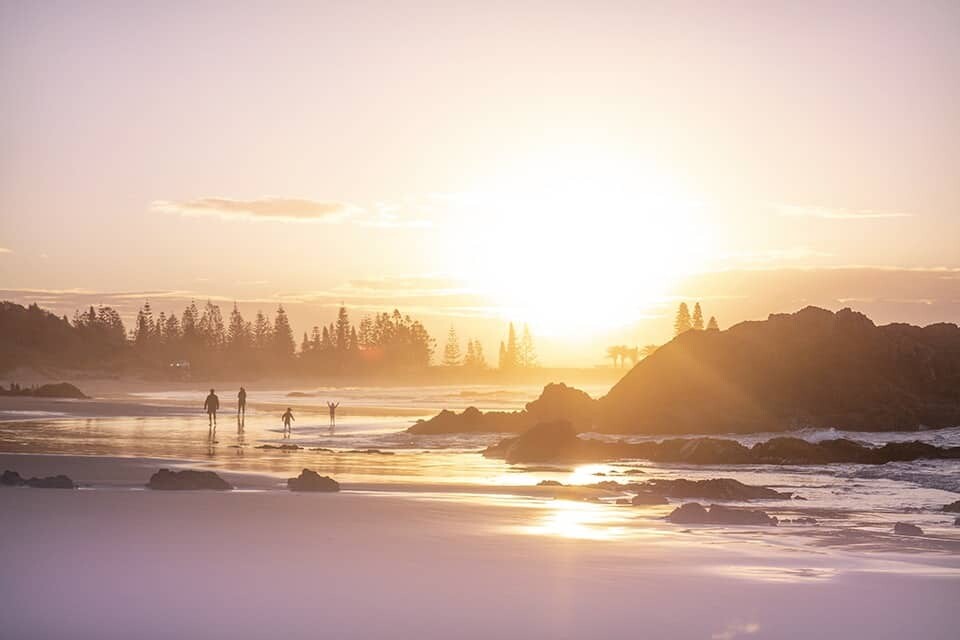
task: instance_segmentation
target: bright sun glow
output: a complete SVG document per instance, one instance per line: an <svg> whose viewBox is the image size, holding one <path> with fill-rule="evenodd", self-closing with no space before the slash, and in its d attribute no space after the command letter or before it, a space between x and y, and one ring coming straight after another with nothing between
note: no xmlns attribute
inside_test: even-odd
<svg viewBox="0 0 960 640"><path fill-rule="evenodd" d="M539 334L561 337L576 335L622 326L638 318L681 277L702 263L708 234L697 217L698 202L680 183L633 159L581 149L531 158L471 192L459 195L455 204L462 217L459 262L469 283L496 303L506 318L529 322Z"/></svg>

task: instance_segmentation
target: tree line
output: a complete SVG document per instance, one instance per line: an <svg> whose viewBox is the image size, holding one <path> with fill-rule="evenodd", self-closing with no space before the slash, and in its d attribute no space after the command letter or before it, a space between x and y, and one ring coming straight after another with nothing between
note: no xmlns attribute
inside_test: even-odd
<svg viewBox="0 0 960 640"><path fill-rule="evenodd" d="M678 307L674 323L674 333L675 337L692 330L699 331L703 330L712 331L719 331L719 325L714 315L705 324L702 310L700 303L696 301L692 315L686 302L682 302ZM640 360L649 356L658 349L658 345L650 344L641 348L624 345L615 345L607 348L606 357L612 360L614 367L623 367L629 359L633 366Z"/></svg>

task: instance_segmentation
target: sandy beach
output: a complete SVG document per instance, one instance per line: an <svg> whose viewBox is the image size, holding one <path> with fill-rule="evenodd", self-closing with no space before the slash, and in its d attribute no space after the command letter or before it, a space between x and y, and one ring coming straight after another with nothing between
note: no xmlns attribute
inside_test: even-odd
<svg viewBox="0 0 960 640"><path fill-rule="evenodd" d="M476 453L498 436L412 436L403 432L415 417L480 397L496 409L521 405L526 389L343 389L356 398L333 435L315 402L323 390L291 398L298 420L291 438L283 439L276 415L286 390L259 392L240 430L229 407L213 433L194 405L195 395L180 390L124 391L82 401L9 398L0 400L0 466L27 477L67 474L81 486L73 491L0 487L0 510L4 515L0 612L6 638L180 638L184 637L263 638L283 630L282 637L554 638L623 637L712 639L956 637L950 606L960 594L960 532L938 508L956 494L943 489L953 476L950 466L915 466L906 480L890 468L881 478L861 479L870 469L693 468L635 462L622 465L512 466ZM817 526L677 526L663 519L678 503L645 507L616 505L617 492L589 486L628 471L643 477L727 477L801 492L807 500L752 503L783 518L816 517ZM157 492L143 487L159 468L214 470L236 488L231 492ZM284 482L305 466L340 480L339 494L293 495ZM925 537L893 536L891 526L902 519L923 525ZM947 430L928 437L948 441L957 435ZM565 486L537 486L547 478Z"/></svg>

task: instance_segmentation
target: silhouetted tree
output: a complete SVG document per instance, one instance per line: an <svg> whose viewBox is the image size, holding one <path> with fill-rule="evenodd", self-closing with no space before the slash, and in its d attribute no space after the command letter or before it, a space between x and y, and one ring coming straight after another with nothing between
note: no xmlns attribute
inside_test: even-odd
<svg viewBox="0 0 960 640"><path fill-rule="evenodd" d="M279 304L276 314L273 330L273 353L280 363L287 362L293 358L295 351L295 344L292 329L283 306Z"/></svg>
<svg viewBox="0 0 960 640"><path fill-rule="evenodd" d="M719 326L715 316L710 316L706 329L709 331L719 331Z"/></svg>
<svg viewBox="0 0 960 640"><path fill-rule="evenodd" d="M640 355L643 359L648 357L658 350L659 346L654 344L648 344L643 347L640 351Z"/></svg>
<svg viewBox="0 0 960 640"><path fill-rule="evenodd" d="M520 366L526 368L537 367L538 361L533 339L528 325L525 323L523 327L523 332L520 344L518 357Z"/></svg>
<svg viewBox="0 0 960 640"><path fill-rule="evenodd" d="M519 346L514 325L511 321L509 325L506 352L506 366L502 368L513 369L517 368L520 362L519 357L520 359Z"/></svg>
<svg viewBox="0 0 960 640"><path fill-rule="evenodd" d="M499 346L498 367L500 369L505 369L509 367L508 360L507 351L505 345L503 341L501 341Z"/></svg>
<svg viewBox="0 0 960 640"><path fill-rule="evenodd" d="M619 368L619 363L622 356L622 347L618 345L607 347L606 357L610 358L613 362L613 366L616 368Z"/></svg>
<svg viewBox="0 0 960 640"><path fill-rule="evenodd" d="M197 324L197 328L203 345L208 352L215 352L223 347L226 343L226 330L219 306L214 304L208 300Z"/></svg>
<svg viewBox="0 0 960 640"><path fill-rule="evenodd" d="M346 352L349 348L349 336L351 328L347 311L345 306L341 305L338 312L335 331L336 347L339 352Z"/></svg>
<svg viewBox="0 0 960 640"><path fill-rule="evenodd" d="M692 319L692 329L700 331L704 330L704 320L702 310L699 302L695 303Z"/></svg>
<svg viewBox="0 0 960 640"><path fill-rule="evenodd" d="M461 366L461 354L458 337L454 327L452 325L449 330L446 344L444 350L443 365L449 367Z"/></svg>
<svg viewBox="0 0 960 640"><path fill-rule="evenodd" d="M686 303L684 302L679 305L674 325L674 331L676 337L692 329L691 319L689 309Z"/></svg>

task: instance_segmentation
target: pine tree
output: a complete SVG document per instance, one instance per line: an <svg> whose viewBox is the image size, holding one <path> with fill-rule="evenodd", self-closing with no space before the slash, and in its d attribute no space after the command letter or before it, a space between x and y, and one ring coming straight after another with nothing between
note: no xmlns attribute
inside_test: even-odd
<svg viewBox="0 0 960 640"><path fill-rule="evenodd" d="M358 336L356 328L351 326L350 330L349 339L349 343L348 347L350 351L355 352L359 350L359 343Z"/></svg>
<svg viewBox="0 0 960 640"><path fill-rule="evenodd" d="M521 340L519 352L519 366L526 368L537 367L537 356L532 336L529 329L528 325L524 323L523 334Z"/></svg>
<svg viewBox="0 0 960 640"><path fill-rule="evenodd" d="M473 366L478 369L485 369L487 365L483 351L482 345L479 340L473 342L474 365Z"/></svg>
<svg viewBox="0 0 960 640"><path fill-rule="evenodd" d="M273 329L269 321L262 310L258 310L253 327L253 341L255 349L259 352L265 352L269 350L273 340Z"/></svg>
<svg viewBox="0 0 960 640"><path fill-rule="evenodd" d="M704 330L704 320L700 304L701 303L697 302L694 308L692 322L692 326L693 330L701 331Z"/></svg>
<svg viewBox="0 0 960 640"><path fill-rule="evenodd" d="M710 316L706 329L709 331L719 331L719 326L715 316Z"/></svg>
<svg viewBox="0 0 960 640"><path fill-rule="evenodd" d="M288 360L292 358L295 352L295 342L291 326L282 305L279 305L276 314L273 330L273 353L281 360Z"/></svg>
<svg viewBox="0 0 960 640"><path fill-rule="evenodd" d="M199 332L198 328L199 316L199 311L194 301L191 301L190 305L185 309L182 315L181 330L184 343L190 347L195 346L199 341Z"/></svg>
<svg viewBox="0 0 960 640"><path fill-rule="evenodd" d="M347 311L345 306L341 305L338 314L335 333L336 345L337 351L344 352L349 349L350 325Z"/></svg>
<svg viewBox="0 0 960 640"><path fill-rule="evenodd" d="M303 357L310 352L310 342L308 336L306 332L303 333L303 338L301 343L300 352L301 357Z"/></svg>
<svg viewBox="0 0 960 640"><path fill-rule="evenodd" d="M230 350L236 353L242 353L246 351L250 345L251 337L248 332L248 325L244 320L235 301L230 315L228 331L227 332L227 342Z"/></svg>
<svg viewBox="0 0 960 640"><path fill-rule="evenodd" d="M458 337L454 327L451 325L448 335L447 342L444 349L443 365L449 367L461 366L461 354Z"/></svg>
<svg viewBox="0 0 960 640"><path fill-rule="evenodd" d="M227 342L225 326L219 306L214 304L209 299L205 306L197 326L198 331L204 346L210 350L217 350L223 347Z"/></svg>
<svg viewBox="0 0 960 640"><path fill-rule="evenodd" d="M519 347L517 341L516 332L513 323L509 323L508 337L506 351L506 364L507 368L512 369L517 367L519 363Z"/></svg>
<svg viewBox="0 0 960 640"><path fill-rule="evenodd" d="M466 352L463 361L463 366L467 368L474 368L476 365L476 359L474 347L474 343L472 340L468 339L466 348Z"/></svg>
<svg viewBox="0 0 960 640"><path fill-rule="evenodd" d="M499 347L498 368L502 370L508 368L508 363L507 350L503 341L501 341Z"/></svg>
<svg viewBox="0 0 960 640"><path fill-rule="evenodd" d="M687 304L684 302L679 305L674 325L675 336L678 336L692 329L692 326L690 314Z"/></svg>

